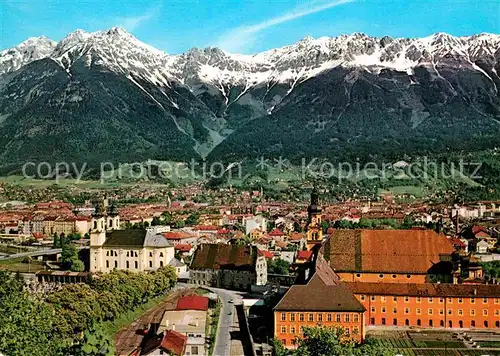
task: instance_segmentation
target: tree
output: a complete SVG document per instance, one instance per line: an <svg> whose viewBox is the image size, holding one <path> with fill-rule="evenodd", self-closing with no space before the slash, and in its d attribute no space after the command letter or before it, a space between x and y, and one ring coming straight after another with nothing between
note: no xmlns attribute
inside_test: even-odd
<svg viewBox="0 0 500 356"><path fill-rule="evenodd" d="M189 215L185 221L185 224L188 225L197 225L199 220L200 214L198 213L194 213L190 215Z"/></svg>
<svg viewBox="0 0 500 356"><path fill-rule="evenodd" d="M174 223L174 227L177 228L183 228L185 225L184 221L179 219L180 220L176 220Z"/></svg>
<svg viewBox="0 0 500 356"><path fill-rule="evenodd" d="M297 348L294 353L295 356L349 356L354 355L387 356L394 355L394 351L386 347L382 348L369 343L360 345L351 338L347 336L342 328L322 327L303 327L303 337L297 339Z"/></svg>
<svg viewBox="0 0 500 356"><path fill-rule="evenodd" d="M85 271L85 267L84 263L80 260L79 259L77 260L73 260L73 262L71 265L70 270L73 272L81 272Z"/></svg>
<svg viewBox="0 0 500 356"><path fill-rule="evenodd" d="M275 274L288 275L290 270L290 263L280 258L277 259L268 261L267 264L268 273Z"/></svg>
<svg viewBox="0 0 500 356"><path fill-rule="evenodd" d="M109 335L104 332L100 324L95 324L88 330L84 332L84 336L80 343L76 344L73 348L73 352L75 356L110 356L114 355L114 349L112 340Z"/></svg>
<svg viewBox="0 0 500 356"><path fill-rule="evenodd" d="M287 356L288 352L288 350L286 349L281 341L282 340L276 339L278 338L274 338L271 340L271 344L274 350L274 356Z"/></svg>

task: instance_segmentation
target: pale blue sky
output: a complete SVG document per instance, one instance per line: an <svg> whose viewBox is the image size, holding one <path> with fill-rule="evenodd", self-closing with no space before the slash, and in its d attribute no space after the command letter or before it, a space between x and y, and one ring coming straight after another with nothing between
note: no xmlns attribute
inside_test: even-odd
<svg viewBox="0 0 500 356"><path fill-rule="evenodd" d="M123 26L141 40L169 53L181 53L193 47L218 46L233 53L253 53L293 43L308 35L316 37L362 32L372 36L421 37L437 32L445 32L455 35L469 35L482 32L500 33L500 0L313 0L309 1L285 0L130 0L123 1L107 0L0 0L0 49L9 48L30 37L44 35L57 41L78 28L90 31L102 30L115 26Z"/></svg>

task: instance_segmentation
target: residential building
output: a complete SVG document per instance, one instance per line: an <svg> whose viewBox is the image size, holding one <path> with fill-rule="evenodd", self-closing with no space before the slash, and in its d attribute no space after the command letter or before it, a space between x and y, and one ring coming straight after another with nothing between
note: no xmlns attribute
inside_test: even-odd
<svg viewBox="0 0 500 356"><path fill-rule="evenodd" d="M253 246L230 245L224 244L201 244L195 251L190 267L190 275L191 283L197 285L203 285L230 289L249 290L252 285L265 285L267 282L267 265L265 257L258 253L257 247Z"/></svg>

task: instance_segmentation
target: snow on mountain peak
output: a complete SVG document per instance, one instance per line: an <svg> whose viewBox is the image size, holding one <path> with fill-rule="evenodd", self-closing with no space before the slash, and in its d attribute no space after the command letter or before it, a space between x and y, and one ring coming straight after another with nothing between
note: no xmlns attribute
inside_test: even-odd
<svg viewBox="0 0 500 356"><path fill-rule="evenodd" d="M12 48L0 52L0 75L14 71L31 62L48 56L52 52L56 45L56 42L49 39L44 36L38 37L31 37Z"/></svg>

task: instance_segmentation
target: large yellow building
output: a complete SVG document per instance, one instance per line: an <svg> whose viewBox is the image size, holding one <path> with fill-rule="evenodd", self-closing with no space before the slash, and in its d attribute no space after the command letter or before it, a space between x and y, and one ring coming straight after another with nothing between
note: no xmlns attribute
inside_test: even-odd
<svg viewBox="0 0 500 356"><path fill-rule="evenodd" d="M166 239L163 236L157 227L146 229L110 230L106 231L107 216L100 211L100 209L97 209L92 219L92 227L90 235L90 272L109 272L113 270L127 270L136 272L153 271L159 268L176 262L174 255L174 246Z"/></svg>

